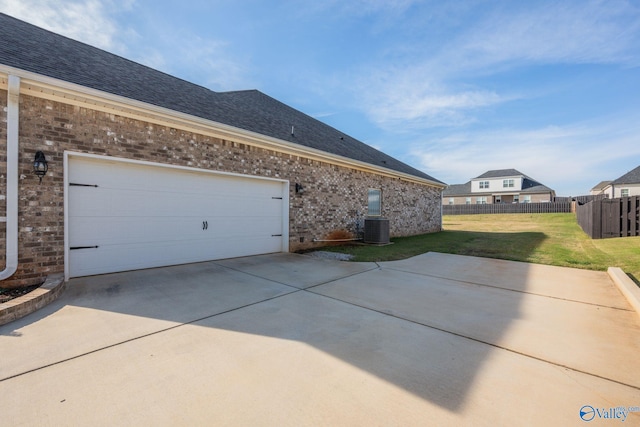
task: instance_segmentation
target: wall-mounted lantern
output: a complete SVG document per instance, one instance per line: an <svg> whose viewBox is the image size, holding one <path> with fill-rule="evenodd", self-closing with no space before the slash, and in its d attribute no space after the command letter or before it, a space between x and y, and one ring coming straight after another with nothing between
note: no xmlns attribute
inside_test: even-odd
<svg viewBox="0 0 640 427"><path fill-rule="evenodd" d="M48 164L45 156L42 151L37 151L35 155L34 163L33 164L34 172L39 178L41 184L42 179L46 174L48 170Z"/></svg>
<svg viewBox="0 0 640 427"><path fill-rule="evenodd" d="M295 185L295 192L300 194L304 192L304 188L301 184L297 183Z"/></svg>

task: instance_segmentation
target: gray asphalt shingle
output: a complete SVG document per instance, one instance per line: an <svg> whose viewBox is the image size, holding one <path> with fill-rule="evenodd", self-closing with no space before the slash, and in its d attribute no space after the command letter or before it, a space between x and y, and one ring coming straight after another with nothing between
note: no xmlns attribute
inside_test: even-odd
<svg viewBox="0 0 640 427"><path fill-rule="evenodd" d="M640 166L639 166L625 174L610 183L614 185L627 184L640 184Z"/></svg>

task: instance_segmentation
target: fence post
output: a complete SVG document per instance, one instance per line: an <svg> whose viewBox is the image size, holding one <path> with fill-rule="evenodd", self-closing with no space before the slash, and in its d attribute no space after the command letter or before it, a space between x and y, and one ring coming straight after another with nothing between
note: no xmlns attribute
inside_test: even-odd
<svg viewBox="0 0 640 427"><path fill-rule="evenodd" d="M620 228L619 237L625 237L629 236L630 214L630 198L621 198L619 205L619 218L618 222L620 223Z"/></svg>
<svg viewBox="0 0 640 427"><path fill-rule="evenodd" d="M602 239L602 210L603 200L594 200L593 205L592 216L593 214L592 225L593 229L592 238L597 239Z"/></svg>
<svg viewBox="0 0 640 427"><path fill-rule="evenodd" d="M630 222L630 236L636 236L640 235L640 196L634 196L630 198L629 208Z"/></svg>

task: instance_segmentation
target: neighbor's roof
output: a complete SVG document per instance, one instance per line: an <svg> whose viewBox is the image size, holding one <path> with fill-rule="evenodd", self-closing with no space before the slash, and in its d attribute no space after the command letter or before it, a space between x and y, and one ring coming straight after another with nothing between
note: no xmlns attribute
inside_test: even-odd
<svg viewBox="0 0 640 427"><path fill-rule="evenodd" d="M0 13L0 63L5 65L146 103L308 147L439 183L442 182L323 123L256 90L225 92L217 92L172 76L99 49L29 24Z"/></svg>
<svg viewBox="0 0 640 427"><path fill-rule="evenodd" d="M470 181L464 184L452 184L446 187L443 191L443 196L465 196L471 194L471 183Z"/></svg>
<svg viewBox="0 0 640 427"><path fill-rule="evenodd" d="M611 181L602 181L599 183L590 190L592 191L599 191L603 190L613 182Z"/></svg>
<svg viewBox="0 0 640 427"><path fill-rule="evenodd" d="M622 176L611 182L611 184L617 185L620 184L640 184L640 166L639 166Z"/></svg>
<svg viewBox="0 0 640 427"><path fill-rule="evenodd" d="M490 170L473 179L492 178L510 177L519 176L527 176L522 173L514 169L504 169L500 170Z"/></svg>

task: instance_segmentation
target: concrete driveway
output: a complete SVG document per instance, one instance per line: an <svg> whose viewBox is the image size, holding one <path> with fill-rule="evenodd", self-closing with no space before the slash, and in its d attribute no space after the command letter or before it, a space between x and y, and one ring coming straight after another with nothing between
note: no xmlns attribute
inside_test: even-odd
<svg viewBox="0 0 640 427"><path fill-rule="evenodd" d="M1 425L291 425L476 425L611 425L623 421L628 425L640 424L640 319L605 273L432 253L405 260L381 263L346 263L293 254L275 254L92 277L71 280L62 298L41 310L0 328L0 413Z"/></svg>

